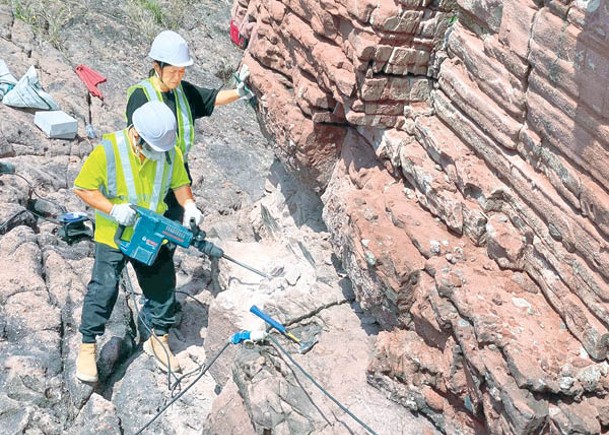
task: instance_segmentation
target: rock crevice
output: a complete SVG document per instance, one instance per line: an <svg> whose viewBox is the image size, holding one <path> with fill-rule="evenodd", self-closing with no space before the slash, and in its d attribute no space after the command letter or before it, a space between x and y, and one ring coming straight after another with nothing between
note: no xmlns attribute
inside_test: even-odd
<svg viewBox="0 0 609 435"><path fill-rule="evenodd" d="M265 69L281 69L284 82L271 82L264 76L253 77L253 85L263 100L272 94L293 97L294 111L280 111L266 100L265 121L279 151L287 144L298 159L299 176L322 191L323 215L335 252L353 283L357 301L385 329L377 338L375 355L368 368L370 382L407 407L427 414L446 433L529 433L548 430L594 434L609 430L601 403L608 396L607 341L608 332L605 205L607 201L606 152L608 148L606 77L609 47L606 2L535 1L431 2L389 1L334 1L321 11L309 2L238 0L234 16L245 16L252 36L244 61L263 74ZM287 127L315 109L334 112L333 126L342 126L341 136L327 134L319 117L308 118L320 136L302 135ZM306 80L306 95L320 95L298 103L303 76ZM305 3L314 14L302 14ZM294 92L281 91L286 83Z"/></svg>

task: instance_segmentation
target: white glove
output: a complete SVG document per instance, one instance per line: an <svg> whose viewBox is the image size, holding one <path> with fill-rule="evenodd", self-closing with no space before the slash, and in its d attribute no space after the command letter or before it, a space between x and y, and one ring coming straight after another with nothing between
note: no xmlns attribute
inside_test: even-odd
<svg viewBox="0 0 609 435"><path fill-rule="evenodd" d="M249 67L245 64L244 63L239 71L238 78L238 82L243 83L246 81L250 74Z"/></svg>
<svg viewBox="0 0 609 435"><path fill-rule="evenodd" d="M115 204L112 208L110 212L110 216L114 218L118 223L120 225L129 226L134 224L137 214L135 210L131 208L131 204L127 203L122 204Z"/></svg>
<svg viewBox="0 0 609 435"><path fill-rule="evenodd" d="M193 218L195 223L197 226L201 223L203 216L202 212L198 209L194 201L188 201L184 207L184 211L183 226L190 228L190 222Z"/></svg>
<svg viewBox="0 0 609 435"><path fill-rule="evenodd" d="M255 95L251 91L246 85L246 81L250 74L248 66L244 64L241 68L238 75L236 77L238 83L236 89L241 99L250 99Z"/></svg>

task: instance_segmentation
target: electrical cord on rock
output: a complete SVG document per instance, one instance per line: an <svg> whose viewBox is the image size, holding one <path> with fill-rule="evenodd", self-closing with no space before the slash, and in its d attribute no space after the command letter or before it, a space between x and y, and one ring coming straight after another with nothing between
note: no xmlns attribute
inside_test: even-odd
<svg viewBox="0 0 609 435"><path fill-rule="evenodd" d="M28 197L30 200L33 193L36 196L41 200L52 204L57 207L63 213L67 213L67 208L56 201L46 198L42 196L35 190L36 186L35 186L26 178L19 174L13 173L11 174L2 174L13 176L19 178L23 180L27 183L28 187ZM50 222L56 224L60 224L57 220L43 215L33 210L27 208L18 212L17 212L0 224L0 235L5 234L5 230L9 223L14 219L20 215L24 213L30 213L39 218Z"/></svg>
<svg viewBox="0 0 609 435"><path fill-rule="evenodd" d="M334 402L337 406L351 417L372 435L377 435L377 433L356 416L345 406L341 403L335 398L326 390L297 362L294 359L281 345L275 338L269 335L268 337L276 348L278 348L289 360L293 364L325 395Z"/></svg>
<svg viewBox="0 0 609 435"><path fill-rule="evenodd" d="M133 435L139 435L147 428L167 409L181 397L197 382L204 376L207 371L227 348L230 346L231 342L226 342L222 349L213 357L209 364L210 365L205 366L201 372L195 379L170 401L160 409L154 417L150 420L137 432Z"/></svg>
<svg viewBox="0 0 609 435"><path fill-rule="evenodd" d="M198 368L180 376L175 375L170 369L168 372L168 388L171 392L171 400L163 405L153 418L148 421L144 426L137 431L134 435L138 435L142 433L168 409L173 404L200 380L227 348L230 346L231 342L227 341L220 351L213 357L208 365L199 365ZM361 426L371 435L378 435L376 432L354 414L344 405L335 398L325 389L320 385L314 377L303 368L273 336L267 335L272 344L272 348L276 349L277 354L280 358L285 359L281 354L285 355L289 362L301 371L318 389ZM136 299L137 295L134 290L125 268L123 274L123 281L128 293L132 297L137 316L140 320L151 336L156 337L149 325L147 325L143 316L137 306ZM185 387L181 389L181 382L187 377L191 376L198 372L200 372L194 380ZM205 308L204 304L186 292L176 291L177 293L181 293L191 298ZM175 379L174 383L170 384L172 375ZM175 393L176 389L180 389L178 393ZM308 394L306 395L312 400Z"/></svg>

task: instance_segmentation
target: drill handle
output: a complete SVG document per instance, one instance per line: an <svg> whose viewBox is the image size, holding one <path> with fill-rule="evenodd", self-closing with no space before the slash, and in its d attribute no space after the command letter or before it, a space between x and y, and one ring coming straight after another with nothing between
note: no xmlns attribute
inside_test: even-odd
<svg viewBox="0 0 609 435"><path fill-rule="evenodd" d="M271 277L264 273L254 268L236 260L230 257L224 253L223 249L210 242L205 240L206 235L205 231L199 229L193 220L191 220L190 225L191 232L193 233L193 237L191 243L194 247L208 256L214 258L223 258L249 270L265 278L270 279Z"/></svg>
<svg viewBox="0 0 609 435"><path fill-rule="evenodd" d="M206 232L202 230L195 224L194 220L190 220L190 229L193 234L192 245L201 252L205 254L210 257L216 258L220 258L224 257L224 251L220 248L210 242L205 240L206 236Z"/></svg>
<svg viewBox="0 0 609 435"><path fill-rule="evenodd" d="M121 225L119 224L114 236L114 241L117 246L120 246L120 244L122 240L122 236L124 232L126 227L125 225ZM130 203L130 207L137 212L139 217L139 206Z"/></svg>
<svg viewBox="0 0 609 435"><path fill-rule="evenodd" d="M115 233L114 237L114 241L117 246L120 246L122 240L122 236L124 232L126 227L123 225L119 225Z"/></svg>
<svg viewBox="0 0 609 435"><path fill-rule="evenodd" d="M193 234L193 240L204 240L206 236L206 233L197 226L195 221L192 217L189 223L190 229L190 230Z"/></svg>

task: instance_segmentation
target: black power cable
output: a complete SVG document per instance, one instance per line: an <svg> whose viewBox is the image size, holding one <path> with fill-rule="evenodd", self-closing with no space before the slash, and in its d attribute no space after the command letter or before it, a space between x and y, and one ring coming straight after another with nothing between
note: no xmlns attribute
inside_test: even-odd
<svg viewBox="0 0 609 435"><path fill-rule="evenodd" d="M10 174L4 174L7 175L11 175L19 178L23 180L27 183L28 187L28 195L30 198L32 193L41 200L46 201L54 205L60 209L62 213L67 213L67 208L56 201L46 198L42 196L35 190L37 186L32 184L28 179L19 174L14 173Z"/></svg>
<svg viewBox="0 0 609 435"><path fill-rule="evenodd" d="M24 209L15 213L8 218L4 222L0 223L0 235L6 234L6 228L12 220L16 218L20 215L25 213L29 213L41 219L52 223L57 225L61 224L57 220L43 215L33 210L28 209Z"/></svg>
<svg viewBox="0 0 609 435"><path fill-rule="evenodd" d="M316 386L320 391L330 399L346 413L351 417L372 435L379 435L360 419L356 416L346 407L342 404L336 399L326 390L297 362L294 359L279 343L275 338L269 335L268 337L279 350L284 354L285 354L292 364L293 364Z"/></svg>
<svg viewBox="0 0 609 435"><path fill-rule="evenodd" d="M137 431L134 435L139 435L155 421L174 403L180 398L202 378L209 369L221 355L230 345L232 341L228 341L223 347L212 359L208 365L200 365L198 368L179 377L172 372L170 366L168 372L168 387L171 391L172 399L163 406L152 419L147 422L141 429ZM285 349L274 337L268 335L269 340L272 342L275 348L280 350L294 366L298 368L319 390L331 400L342 410L352 418L367 431L370 435L378 435L377 433L335 398L317 382L315 378L304 369ZM123 271L123 282L133 300L135 309L138 317L146 329L154 336L154 333L146 322L137 306L135 291L125 268ZM174 396L175 389L181 386L182 379L200 371L197 377L182 390ZM176 291L176 293L182 293L196 301L204 308L205 306L198 300L188 293L180 291ZM172 374L177 380L171 386L171 378ZM163 347L166 353L167 358L169 358L168 351ZM311 401L313 399L306 393ZM315 404L313 405L321 412Z"/></svg>
<svg viewBox="0 0 609 435"><path fill-rule="evenodd" d="M280 350L288 359L296 367L325 395L337 405L342 410L352 418L367 431L370 435L379 435L375 431L366 424L335 398L325 389L297 362L291 356L274 337L268 334L268 337L273 344L275 348ZM198 376L188 385L160 409L155 416L138 431L133 435L139 435L153 423L165 411L199 381L221 355L230 345L232 341L228 341L223 347L212 359L208 365L203 365L195 371L201 370ZM174 387L187 375L183 375L174 385Z"/></svg>
<svg viewBox="0 0 609 435"><path fill-rule="evenodd" d="M231 344L228 340L227 342L223 347L212 359L208 365L204 366L200 374L186 387L170 401L158 411L156 415L137 432L133 435L139 435L155 421L161 414L181 397L197 382L201 379L208 370L220 356L229 346Z"/></svg>
<svg viewBox="0 0 609 435"><path fill-rule="evenodd" d="M180 377L176 376L176 379L173 385L169 388L171 392L171 397L174 397L176 389L181 389L181 384L183 380L193 375L198 372L204 368L204 364L198 364L198 368L194 369L189 372L183 373ZM202 309L206 309L206 306L200 301L193 296L188 293L183 291L175 290L175 293L184 295L190 298L198 304L200 305Z"/></svg>
<svg viewBox="0 0 609 435"><path fill-rule="evenodd" d="M12 215L7 219L4 222L0 223L0 235L2 235L6 233L6 228L13 219L15 219L22 214L27 213L31 213L31 211L26 209L24 209Z"/></svg>
<svg viewBox="0 0 609 435"><path fill-rule="evenodd" d="M273 347L270 348L273 349L273 356L280 358L285 362L290 371L293 375L296 382L313 406L319 413L328 424L328 425L332 425L331 421L328 419L320 407L315 402L313 398L309 392L305 388L300 379L297 375L295 370L293 366L287 363L285 359L281 353L277 351L277 349Z"/></svg>
<svg viewBox="0 0 609 435"><path fill-rule="evenodd" d="M135 292L129 276L125 268L121 277L124 286L133 301L136 316L141 322L143 326L152 338L158 340L151 327L147 322L137 304L136 296L143 296ZM168 366L167 375L167 387L171 394L172 399L176 394L176 390L181 391L181 383L187 378L204 369L204 365L199 364L197 368L179 376L175 374L175 372L171 370L171 366ZM193 296L183 291L176 290L175 293L180 293L189 297L199 304L202 308L206 308L204 304ZM168 360L169 360L169 352L163 345L163 349ZM172 377L175 379L172 385Z"/></svg>
<svg viewBox="0 0 609 435"><path fill-rule="evenodd" d="M25 181L28 186L28 197L30 200L33 194L39 198L40 200L48 202L59 208L62 213L67 213L67 208L56 201L46 198L42 196L35 190L36 186L35 186L26 178L19 174L5 172L1 175L9 175L20 178ZM43 215L33 210L28 209L22 210L14 214L0 224L0 235L5 234L5 230L11 221L23 213L30 213L35 216L39 218L50 222L56 224L60 224L57 220Z"/></svg>
<svg viewBox="0 0 609 435"><path fill-rule="evenodd" d="M147 323L141 311L138 307L136 299L136 293L131 282L127 269L127 265L124 266L121 278L123 284L133 301L134 308L136 312L136 317L140 319L141 323L149 334L150 339L156 340L160 343L158 338L152 329ZM169 363L167 366L167 381L168 389L172 390L171 382L172 376L176 378L176 384L183 378L178 378L173 371ZM170 358L169 352L162 344L161 347L165 353L168 363Z"/></svg>

